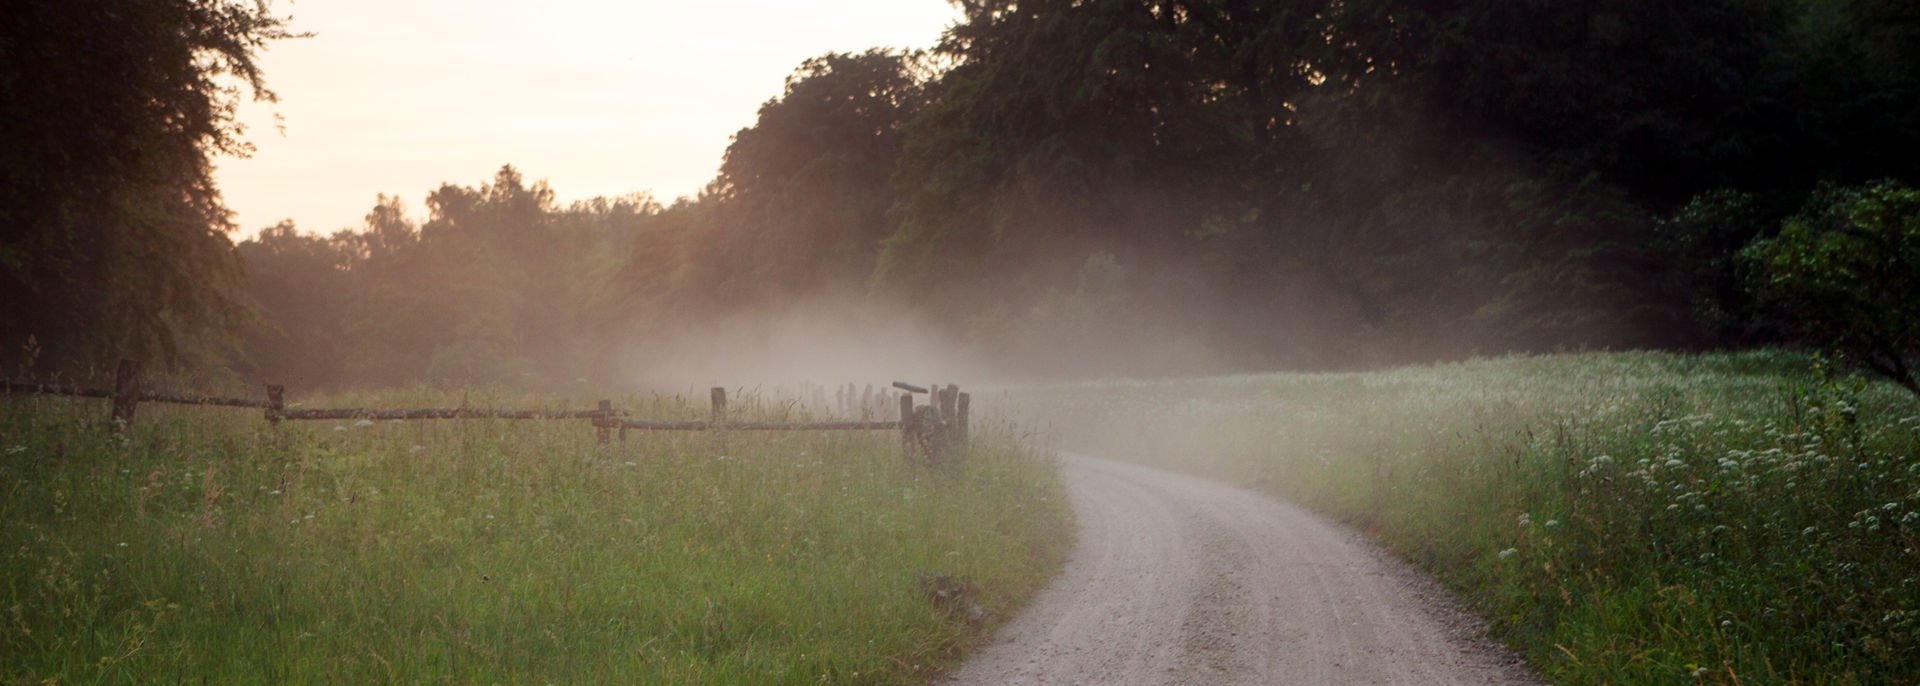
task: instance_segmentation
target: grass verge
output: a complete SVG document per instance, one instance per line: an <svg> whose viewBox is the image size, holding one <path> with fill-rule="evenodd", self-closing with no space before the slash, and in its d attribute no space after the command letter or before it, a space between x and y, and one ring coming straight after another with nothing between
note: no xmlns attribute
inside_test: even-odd
<svg viewBox="0 0 1920 686"><path fill-rule="evenodd" d="M18 683L110 683L189 679L217 683L895 683L923 681L1046 582L1062 560L1071 516L1052 462L991 431L979 431L971 455L937 471L903 463L893 433L735 433L721 452L705 434L641 434L603 449L585 421L289 422L270 428L255 412L145 405L130 440L107 436L104 402L15 397L0 402L0 635L0 681ZM323 400L322 405L449 406L460 400L420 391ZM680 398L616 400L640 417L694 416L697 410ZM590 403L483 394L462 399L476 406L591 407ZM928 585L964 586L987 615L929 601ZM735 418L765 416L765 406L736 400Z"/></svg>
<svg viewBox="0 0 1920 686"><path fill-rule="evenodd" d="M1780 351L1700 356L1624 353L1511 358L1357 374L1286 374L1162 382L1122 382L1029 389L1010 396L1030 415L1049 417L1060 444L1224 479L1284 496L1362 528L1456 589L1539 671L1557 683L1904 684L1920 669L1920 404L1899 388L1836 374L1803 357Z"/></svg>

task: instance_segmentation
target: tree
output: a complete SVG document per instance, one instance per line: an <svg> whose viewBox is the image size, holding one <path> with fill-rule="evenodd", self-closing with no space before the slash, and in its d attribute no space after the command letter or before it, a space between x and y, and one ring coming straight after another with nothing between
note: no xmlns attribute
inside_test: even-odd
<svg viewBox="0 0 1920 686"><path fill-rule="evenodd" d="M244 354L234 365L252 378L309 389L337 382L344 372L344 351L348 346L342 330L346 308L359 297L356 267L364 263L360 235L342 231L331 237L300 234L289 219L266 229L236 247L246 269L248 294L259 315L243 336Z"/></svg>
<svg viewBox="0 0 1920 686"><path fill-rule="evenodd" d="M211 177L211 156L247 152L234 112L245 88L257 99L273 100L254 57L269 41L293 36L265 3L230 0L31 0L9 5L7 20L0 23L0 227L0 290L8 294L8 316L0 320L0 356L11 356L31 336L50 354L37 362L43 369L102 367L118 355L171 364L211 358L235 333L245 313L239 271L227 233L233 227Z"/></svg>
<svg viewBox="0 0 1920 686"><path fill-rule="evenodd" d="M1756 241L1743 253L1758 269L1758 294L1803 341L1834 351L1920 395L1920 309L1920 228L1920 191L1890 180L1861 187L1830 190L1817 196L1805 211L1784 223L1777 237Z"/></svg>
<svg viewBox="0 0 1920 686"><path fill-rule="evenodd" d="M888 231L886 212L892 199L888 182L899 153L903 124L920 105L919 55L873 49L861 54L834 53L807 60L788 78L783 95L762 105L753 126L738 131L727 151L709 201L717 212L705 253L698 257L695 295L735 307L766 304L828 292L859 293L872 273L877 243Z"/></svg>
<svg viewBox="0 0 1920 686"><path fill-rule="evenodd" d="M658 230L662 208L645 195L591 199L561 210L544 181L528 185L518 171L507 165L478 187L443 184L427 196L429 221L417 228L398 196L380 194L361 225L325 235L301 234L285 221L238 245L260 321L246 331L246 354L234 363L252 378L309 388L420 383L504 383L519 386L567 387L583 375L597 378L620 363L620 335L635 315L647 326L660 326L659 308L669 289L615 288L640 236Z"/></svg>

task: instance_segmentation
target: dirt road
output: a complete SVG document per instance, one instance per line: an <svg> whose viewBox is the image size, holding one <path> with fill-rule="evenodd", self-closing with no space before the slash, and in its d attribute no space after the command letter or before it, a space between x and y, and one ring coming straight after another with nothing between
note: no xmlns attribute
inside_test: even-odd
<svg viewBox="0 0 1920 686"><path fill-rule="evenodd" d="M1063 464L1079 522L1079 546L1060 577L947 681L961 684L1536 684L1511 653L1475 635L1475 621L1454 609L1445 592L1404 563L1391 558L1355 534L1293 506L1253 493L1202 479L1083 456L1066 455Z"/></svg>

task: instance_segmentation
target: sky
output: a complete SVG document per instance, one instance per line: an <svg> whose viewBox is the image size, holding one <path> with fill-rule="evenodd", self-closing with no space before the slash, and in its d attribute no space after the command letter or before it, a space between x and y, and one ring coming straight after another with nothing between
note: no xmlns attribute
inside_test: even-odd
<svg viewBox="0 0 1920 686"><path fill-rule="evenodd" d="M574 200L647 191L662 202L694 194L714 177L732 134L753 123L759 106L780 94L786 77L805 59L830 52L858 52L874 47L929 48L959 14L946 0L697 0L548 0L539 3L462 0L279 0L271 7L313 38L272 42L259 60L280 103L246 103L238 114L256 151L249 157L217 159L216 179L239 227L238 240L289 217L305 232L322 233L360 225L379 193L401 196L414 219L424 219L423 197L444 182L477 187L504 164L513 164L530 181L547 179L563 205Z"/></svg>

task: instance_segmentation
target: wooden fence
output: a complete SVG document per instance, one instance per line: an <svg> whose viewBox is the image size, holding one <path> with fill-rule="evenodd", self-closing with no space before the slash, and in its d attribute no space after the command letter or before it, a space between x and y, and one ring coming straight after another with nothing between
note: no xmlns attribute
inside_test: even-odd
<svg viewBox="0 0 1920 686"><path fill-rule="evenodd" d="M711 432L717 445L724 445L727 433L738 431L847 431L880 430L899 432L904 456L912 460L916 455L936 462L964 447L970 438L970 396L954 385L923 387L897 381L892 386L906 392L898 397L899 420L886 421L829 421L795 422L731 421L725 388L712 387L709 417L704 420L660 420L631 418L626 410L614 408L610 400L600 400L596 409L551 411L459 408L342 408L288 409L284 403L284 386L268 384L264 401L148 391L141 388L137 363L122 359L117 370L114 390L32 382L0 381L0 389L9 394L39 394L110 399L112 403L110 430L118 434L130 431L140 402L255 408L263 409L265 419L275 425L284 420L416 420L484 418L528 420L591 420L600 444L608 444L615 433L624 443L630 430ZM928 395L927 404L915 404L914 394ZM843 394L843 405L854 397L850 386ZM871 391L862 400L871 403Z"/></svg>

